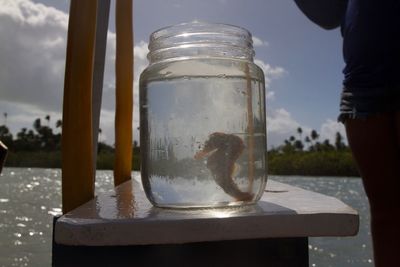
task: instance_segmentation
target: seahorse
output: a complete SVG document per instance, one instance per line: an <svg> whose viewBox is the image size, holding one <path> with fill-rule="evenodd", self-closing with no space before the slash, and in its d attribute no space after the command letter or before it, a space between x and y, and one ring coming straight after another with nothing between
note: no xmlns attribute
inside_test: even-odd
<svg viewBox="0 0 400 267"><path fill-rule="evenodd" d="M207 157L207 167L211 172L215 181L225 192L239 201L248 201L252 199L254 195L249 192L245 192L241 191L233 180L233 173L235 169L235 163L242 153L244 149L244 144L240 137L232 134L227 134L219 132L213 132L205 143L203 149L199 151L195 154L194 158L198 160Z"/></svg>

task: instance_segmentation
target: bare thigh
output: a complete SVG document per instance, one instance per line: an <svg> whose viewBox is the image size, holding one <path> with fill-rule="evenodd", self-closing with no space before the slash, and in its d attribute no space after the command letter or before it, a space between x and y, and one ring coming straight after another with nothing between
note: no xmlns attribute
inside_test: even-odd
<svg viewBox="0 0 400 267"><path fill-rule="evenodd" d="M345 123L349 144L363 180L365 190L369 198L372 210L382 211L389 209L397 208L399 198L400 160L399 146L400 140L400 116L394 113L386 113L373 116L366 119L349 119Z"/></svg>
<svg viewBox="0 0 400 267"><path fill-rule="evenodd" d="M395 121L396 119L396 130L397 134L396 136L398 148L399 152L400 150L400 112L397 112L395 116L396 116Z"/></svg>

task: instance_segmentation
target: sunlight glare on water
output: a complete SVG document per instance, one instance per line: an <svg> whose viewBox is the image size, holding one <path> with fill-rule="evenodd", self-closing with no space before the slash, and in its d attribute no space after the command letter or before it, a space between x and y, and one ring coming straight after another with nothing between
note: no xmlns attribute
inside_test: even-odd
<svg viewBox="0 0 400 267"><path fill-rule="evenodd" d="M0 266L51 266L51 251L52 217L61 213L61 170L55 169L5 168L0 176ZM270 179L298 186L303 188L339 198L347 204L358 210L360 214L360 231L357 237L334 238L310 238L309 244L310 260L310 266L320 267L358 267L373 266L369 224L369 215L367 201L360 179L353 178L321 177L317 178L294 176L269 176ZM96 194L110 191L113 187L112 171L98 171L96 181ZM215 218L228 216L231 214L215 213ZM134 173L134 177L138 178L138 173Z"/></svg>

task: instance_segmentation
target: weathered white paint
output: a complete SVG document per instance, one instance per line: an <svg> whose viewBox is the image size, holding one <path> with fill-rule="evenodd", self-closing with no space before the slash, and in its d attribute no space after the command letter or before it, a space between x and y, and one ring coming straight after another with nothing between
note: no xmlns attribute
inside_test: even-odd
<svg viewBox="0 0 400 267"><path fill-rule="evenodd" d="M110 0L102 0L98 1L97 12L95 51L93 71L92 105L92 117L93 139L93 167L96 171L96 167L98 144L99 126L102 98L105 61L109 16L110 4ZM93 177L93 181L95 180Z"/></svg>
<svg viewBox="0 0 400 267"><path fill-rule="evenodd" d="M354 235L358 232L359 218L357 212L353 209L337 199L284 184L269 180L266 193L256 205L237 208L176 210L155 208L147 200L140 184L136 181L127 181L116 188L114 192L99 195L94 199L59 218L55 226L55 240L58 244L99 246L110 245L172 244L208 241L284 237L333 236L345 236Z"/></svg>

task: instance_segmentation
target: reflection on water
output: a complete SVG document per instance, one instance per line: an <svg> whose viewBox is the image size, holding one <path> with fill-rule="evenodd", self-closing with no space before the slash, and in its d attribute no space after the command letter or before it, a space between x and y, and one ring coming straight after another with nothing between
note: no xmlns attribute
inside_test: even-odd
<svg viewBox="0 0 400 267"><path fill-rule="evenodd" d="M310 266L315 267L321 266L325 267L352 266L362 267L369 266L373 266L371 236L369 224L370 217L367 199L363 189L361 179L353 178L325 177L321 177L316 179L311 177L293 176L269 176L270 179L298 186L305 189L321 193L338 198L358 211L360 216L360 228L357 237L345 237L341 238L337 237L313 238L309 238L310 262Z"/></svg>
<svg viewBox="0 0 400 267"><path fill-rule="evenodd" d="M5 168L0 177L0 266L50 266L51 254L52 217L61 213L61 175L60 170L19 168ZM336 197L358 210L360 214L360 232L357 237L335 238L310 238L309 248L310 252L310 266L336 267L341 266L355 266L360 267L373 266L372 262L368 207L365 194L362 188L361 180L350 178L331 178L291 177L269 176L270 179L302 187L311 190ZM112 171L99 171L97 174L96 193L108 192L113 188ZM222 212L210 210L216 218L223 218L236 210ZM127 201L135 201L129 198ZM121 209L121 214L125 213Z"/></svg>
<svg viewBox="0 0 400 267"><path fill-rule="evenodd" d="M53 169L7 168L4 168L0 178L0 266L51 266L51 260L52 217L61 213L61 170ZM97 192L104 192L112 188L111 172L100 172L98 176L98 181L96 185Z"/></svg>

